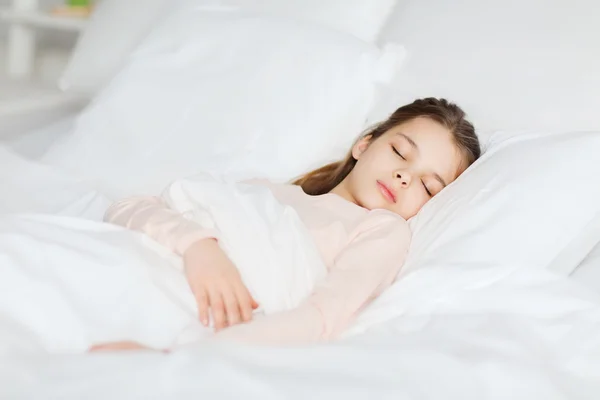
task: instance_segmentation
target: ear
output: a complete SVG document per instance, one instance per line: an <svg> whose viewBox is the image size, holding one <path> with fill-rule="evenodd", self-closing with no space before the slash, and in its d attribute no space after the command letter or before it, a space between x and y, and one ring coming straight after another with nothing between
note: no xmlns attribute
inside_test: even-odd
<svg viewBox="0 0 600 400"><path fill-rule="evenodd" d="M358 160L362 154L366 151L369 146L371 138L371 135L367 135L359 140L355 143L352 149L352 155L355 160Z"/></svg>

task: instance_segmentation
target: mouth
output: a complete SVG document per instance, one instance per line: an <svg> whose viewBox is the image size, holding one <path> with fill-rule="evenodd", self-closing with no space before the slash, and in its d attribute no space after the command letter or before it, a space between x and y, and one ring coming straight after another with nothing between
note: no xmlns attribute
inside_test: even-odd
<svg viewBox="0 0 600 400"><path fill-rule="evenodd" d="M381 181L377 180L377 185L384 198L388 201L392 203L396 203L396 195L392 189L391 189Z"/></svg>

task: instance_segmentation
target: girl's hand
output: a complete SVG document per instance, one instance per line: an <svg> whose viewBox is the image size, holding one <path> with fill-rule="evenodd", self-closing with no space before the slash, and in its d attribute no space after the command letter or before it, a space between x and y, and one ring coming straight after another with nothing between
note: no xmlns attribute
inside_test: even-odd
<svg viewBox="0 0 600 400"><path fill-rule="evenodd" d="M89 350L89 352L112 351L118 351L141 350L147 350L158 351L155 349L153 349L135 342L125 341L121 342L116 342L108 343L92 346Z"/></svg>
<svg viewBox="0 0 600 400"><path fill-rule="evenodd" d="M209 323L209 309L212 314L215 330L220 330L228 326L252 320L252 311L259 306L252 297L244 284L236 267L214 239L203 239L192 244L185 252L183 257L186 276L197 301L200 320L207 327Z"/></svg>

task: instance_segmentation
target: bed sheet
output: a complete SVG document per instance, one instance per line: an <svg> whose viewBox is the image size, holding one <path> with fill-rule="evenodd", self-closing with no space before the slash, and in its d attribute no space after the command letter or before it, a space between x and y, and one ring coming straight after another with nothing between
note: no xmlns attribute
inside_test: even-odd
<svg viewBox="0 0 600 400"><path fill-rule="evenodd" d="M532 399L596 399L600 397L600 298L592 292L585 292L570 279L543 271L534 271L521 266L479 267L470 269L455 265L444 265L413 271L397 282L361 314L356 323L370 328L335 343L293 348L245 346L208 338L197 344L181 346L170 354L131 352L104 354L0 354L0 398L23 399L207 399L321 399L475 399L479 400Z"/></svg>
<svg viewBox="0 0 600 400"><path fill-rule="evenodd" d="M2 195L0 199L0 214L29 213L38 213L60 215L98 220L102 218L104 211L110 204L109 198L96 189L94 184L72 176L56 167L44 164L38 161L54 142L71 133L71 129L79 112L84 105L84 101L71 101L36 111L22 112L16 115L0 115L0 184L2 188Z"/></svg>
<svg viewBox="0 0 600 400"><path fill-rule="evenodd" d="M198 399L260 398L265 399L329 399L334 398L357 399L508 399L600 399L600 300L595 293L586 293L568 279L535 272L535 276L527 276L524 268L509 271L469 272L458 266L416 271L395 285L362 314L358 322L371 328L337 343L298 348L252 347L212 341L180 348L171 353L132 353L81 355L0 354L0 398L15 399ZM0 184L3 188L0 204L0 213L36 212L99 219L110 201L95 189L92 183L76 179L56 169L34 161L58 138L69 133L74 116L70 113L58 115L46 126L6 138L0 150ZM450 282L452 287L444 293L435 291L436 287Z"/></svg>
<svg viewBox="0 0 600 400"><path fill-rule="evenodd" d="M72 177L58 169L25 157L9 147L0 145L0 187L2 187L2 196L0 196L0 214L38 213L78 217L95 220L101 220L111 201L107 196L95 189L93 183ZM25 146L24 150L38 150L39 148Z"/></svg>
<svg viewBox="0 0 600 400"><path fill-rule="evenodd" d="M9 117L0 118L0 126L2 127L0 135L0 143L5 146L28 158L39 159L55 141L69 134L80 109L81 105L76 104L69 107L59 107L42 111L22 114L17 117Z"/></svg>
<svg viewBox="0 0 600 400"><path fill-rule="evenodd" d="M40 128L27 131L6 141L7 146L11 148L16 152L28 158L35 159L40 159L51 146L56 141L72 132L72 127L75 120L75 115L69 114L51 122Z"/></svg>
<svg viewBox="0 0 600 400"><path fill-rule="evenodd" d="M597 349L594 363L590 356L578 353L566 358L553 356L544 343L538 343L532 330L520 328L528 322L497 315L450 319L432 328L417 331L371 334L336 344L302 348L265 348L208 343L179 350L170 354L133 352L112 354L3 357L0 361L0 396L14 400L40 398L49 400L110 399L263 399L433 399L500 400L513 399L576 400L597 399L600 392ZM502 323L499 330L490 329L477 335L470 333L468 327L481 326L493 321ZM589 337L582 349L592 354L599 341L590 343ZM564 355L566 350L553 353Z"/></svg>

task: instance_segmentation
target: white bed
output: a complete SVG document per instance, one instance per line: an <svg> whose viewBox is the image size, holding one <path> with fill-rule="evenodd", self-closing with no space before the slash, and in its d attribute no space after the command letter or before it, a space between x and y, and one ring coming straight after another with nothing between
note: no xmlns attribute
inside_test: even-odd
<svg viewBox="0 0 600 400"><path fill-rule="evenodd" d="M415 239L409 258L396 284L364 311L340 342L296 348L246 346L209 340L177 348L173 353L51 354L44 352L0 352L0 399L198 399L306 399L334 398L359 399L597 399L600 395L600 292L569 277L590 250L576 246L600 225L600 191L587 184L597 176L598 166L587 168L600 146L600 128L593 119L565 120L558 133L548 134L550 100L530 120L519 114L510 119L506 131L492 136L490 150L474 168L438 196L411 222ZM0 205L0 246L7 237L1 228L15 215L39 213L98 220L113 197L132 189L151 192L182 172L189 173L195 168L223 169L235 176L254 174L281 180L341 153L355 137L346 133L326 140L324 132L347 132L388 111L386 104L434 90L448 97L462 96L488 131L497 129L514 93L497 83L498 95L485 104L495 111L486 126L486 107L477 104L478 86L458 91L465 84L461 61L447 64L448 82L425 67L439 60L418 57L419 41L437 37L434 31L471 18L458 7L439 0L425 6L419 1L381 1L379 14L372 10L373 19L382 21L376 29L353 32L362 42L293 20L267 0L257 1L251 13L261 27L230 38L234 43L261 42L243 55L248 65L229 69L236 61L218 59L213 66L202 57L206 48L178 48L156 32L134 35L147 40L127 62L102 55L113 67L101 71L76 65L89 57L90 46L75 56L62 82L65 89L91 91L96 100L82 112L56 109L53 115L39 116L44 126L16 129L2 140L0 183L5 190ZM212 75L217 69L255 74L257 87L266 87L254 105L240 88L236 100L213 92L210 100L237 117L246 129L244 140L227 130L237 126L211 119L220 109L193 95L209 88L235 88L237 77ZM320 2L293 2L320 23L336 18L335 29L351 29L366 11L364 2L331 2L319 8ZM265 77L259 73L266 55L305 51L306 38L312 39L323 66L299 59L289 64L274 57L273 62L303 83L301 90L274 73ZM171 15L180 35L205 37L220 26L198 27L189 8ZM540 12L542 1L498 2L500 21L520 11L525 15L550 15L549 6ZM381 54L371 46L381 31L392 37L400 20L405 54L393 46ZM166 9L163 0L151 0L140 27L151 26ZM161 81L166 63L157 62L156 50L174 54L179 73ZM185 82L192 93L175 101L171 90L181 75L195 78ZM473 0L461 2L485 25L489 10ZM303 40L283 45L261 31L275 29ZM3 263L28 259L18 246L0 256ZM208 13L237 6L238 1L197 1L211 4ZM214 165L206 146L236 160ZM300 136L327 150L320 155L293 138ZM565 148L580 155L566 167L559 161ZM521 102L534 105L545 94L534 89ZM384 102L377 102L374 85L389 85ZM600 84L597 74L588 82L584 73L573 86ZM407 74L394 79L392 71L404 60ZM92 22L83 40L100 40ZM0 317L0 332L10 332L11 321ZM161 97L145 91L150 81L156 84ZM197 116L185 111L185 104L198 105ZM330 75L347 65L339 82ZM286 141L273 134L284 129L290 132ZM234 33L239 21L223 18ZM482 57L482 68L491 66L496 59ZM352 70L350 59L369 60ZM148 124L136 125L143 115L153 115ZM529 167L516 168L516 160L528 159ZM279 85L274 95L265 83L276 81ZM590 109L597 99L594 91L585 103ZM111 0L98 16L110 16ZM46 258L58 257L48 242ZM137 26L133 19L126 19L125 30ZM404 93L400 86L409 79L414 80ZM171 141L166 143L161 133L168 128ZM564 191L557 190L553 180L562 180ZM120 36L118 18L113 25L114 35ZM185 117L189 127L172 124ZM522 126L522 121L539 122L539 126ZM273 148L291 156L279 159ZM225 133L208 136L196 133L208 131ZM443 60L451 48L439 48ZM385 30L382 16L392 15ZM279 96L282 91L290 96L282 103ZM231 44L220 40L212 49ZM196 10L204 23L206 10ZM541 57L526 68L539 67ZM433 8L441 12L425 19ZM158 32L170 29L167 21ZM568 168L579 171L574 179ZM38 292L31 298L45 300ZM149 162L159 160L155 170ZM555 7L570 7L570 1Z"/></svg>
<svg viewBox="0 0 600 400"><path fill-rule="evenodd" d="M81 108L78 107L65 109L61 108L57 109L53 108L40 112L33 112L18 116L18 121L27 121L27 126L19 126L14 123L15 117L11 117L10 120L0 121L0 125L4 127L5 132L1 140L2 144L27 158L38 159L49 149L54 142L67 135L71 132L76 117Z"/></svg>

